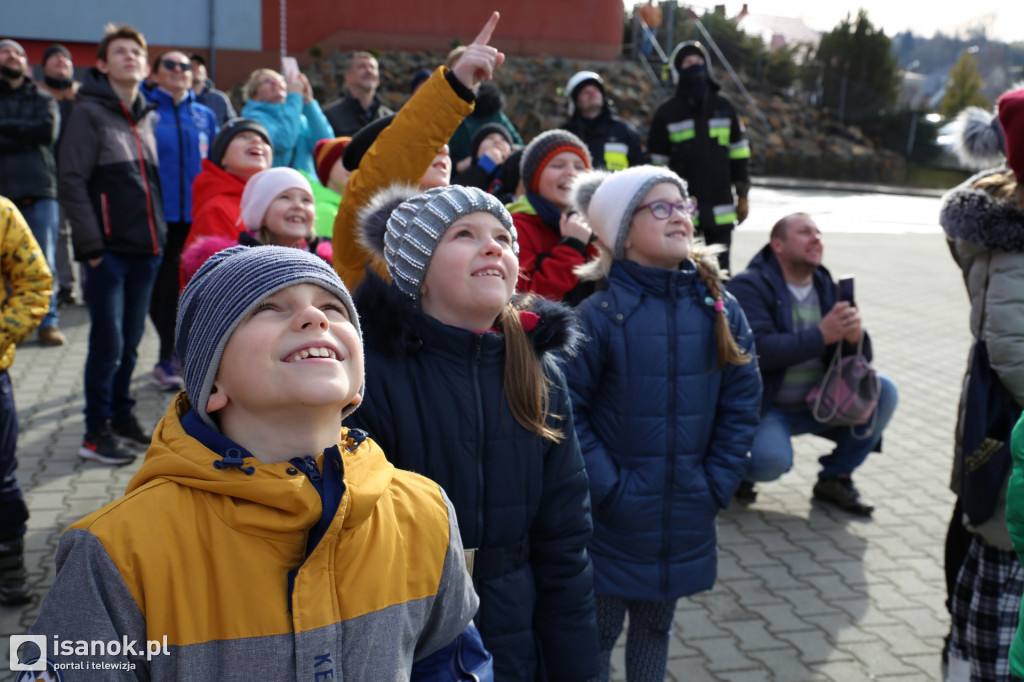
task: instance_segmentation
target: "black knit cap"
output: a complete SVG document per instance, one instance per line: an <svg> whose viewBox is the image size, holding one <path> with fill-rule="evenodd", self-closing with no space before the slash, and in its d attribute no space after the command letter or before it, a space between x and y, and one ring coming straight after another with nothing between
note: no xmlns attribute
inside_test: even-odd
<svg viewBox="0 0 1024 682"><path fill-rule="evenodd" d="M252 119L238 117L226 121L221 127L211 144L208 159L213 163L222 168L223 157L232 139L242 132L251 131L260 135L272 148L272 143L268 132L262 124Z"/></svg>
<svg viewBox="0 0 1024 682"><path fill-rule="evenodd" d="M476 159L479 148L484 139L490 135L496 133L500 134L504 137L511 147L514 145L514 141L509 130L503 125L499 123L489 123L480 127L471 139L470 148L470 158Z"/></svg>
<svg viewBox="0 0 1024 682"><path fill-rule="evenodd" d="M379 135L393 120L395 114L376 120L368 124L356 132L346 147L342 156L342 163L344 168L351 172L357 169L362 158Z"/></svg>
<svg viewBox="0 0 1024 682"><path fill-rule="evenodd" d="M69 61L73 61L70 51L64 46L60 44L53 44L44 51L41 63L44 67L51 56L59 53L64 55Z"/></svg>
<svg viewBox="0 0 1024 682"><path fill-rule="evenodd" d="M710 66L710 57L707 51L699 41L688 41L679 45L674 56L673 64L677 71L680 70L680 66L684 58L689 55L698 55L703 59L706 65Z"/></svg>

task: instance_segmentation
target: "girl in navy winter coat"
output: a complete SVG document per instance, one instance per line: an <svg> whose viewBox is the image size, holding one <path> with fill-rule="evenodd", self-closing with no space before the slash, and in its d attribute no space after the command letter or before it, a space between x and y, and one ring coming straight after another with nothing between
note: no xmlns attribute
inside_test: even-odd
<svg viewBox="0 0 1024 682"><path fill-rule="evenodd" d="M393 190L377 197L363 214L360 238L370 252L382 255L392 281L389 285L371 272L356 293L366 340L367 398L352 422L377 438L396 466L423 474L440 483L453 502L480 603L475 622L493 659L496 681L584 680L596 677L599 665L592 568L586 548L592 534L588 483L574 428L564 376L554 360L571 348L577 333L568 308L532 297L512 301L518 270L515 229L509 214L496 198L476 188L453 186L418 194L415 188Z"/></svg>
<svg viewBox="0 0 1024 682"><path fill-rule="evenodd" d="M590 551L593 562L604 681L609 678L609 658L629 609L625 675L630 682L664 679L670 630L677 598L711 588L716 575L716 514L728 504L747 467L748 453L758 422L761 388L750 329L738 302L721 287L713 257L692 247L694 202L687 197L685 182L668 169L642 165L615 173L594 172L581 176L575 186L575 202L600 238L601 259L580 269L582 278L607 278L607 286L584 301L577 310L586 340L566 368L576 426L589 477L595 529Z"/></svg>

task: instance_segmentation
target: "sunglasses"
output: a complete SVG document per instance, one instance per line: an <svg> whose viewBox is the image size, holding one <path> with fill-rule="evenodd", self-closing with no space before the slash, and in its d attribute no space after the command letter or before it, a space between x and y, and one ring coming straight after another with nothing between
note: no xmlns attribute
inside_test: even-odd
<svg viewBox="0 0 1024 682"><path fill-rule="evenodd" d="M655 218L661 220L665 220L671 217L673 210L677 211L684 217L692 218L696 212L697 203L694 198L690 197L680 203L673 203L665 201L655 201L640 206L634 211L634 215L639 212L645 209L649 209Z"/></svg>
<svg viewBox="0 0 1024 682"><path fill-rule="evenodd" d="M181 62L166 58L161 60L161 63L164 68L171 70L179 69L184 72L191 71L191 64L188 62Z"/></svg>

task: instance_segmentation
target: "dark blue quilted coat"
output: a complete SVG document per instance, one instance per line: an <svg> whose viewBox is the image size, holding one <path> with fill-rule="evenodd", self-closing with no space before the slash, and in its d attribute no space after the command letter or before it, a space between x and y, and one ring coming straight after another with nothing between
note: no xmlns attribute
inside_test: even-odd
<svg viewBox="0 0 1024 682"><path fill-rule="evenodd" d="M593 570L587 550L592 528L587 474L575 435L565 378L553 358L572 344L577 334L570 309L540 300L533 309L542 318L529 336L544 361L551 386L551 411L563 419L548 422L564 430L566 437L559 445L536 436L516 423L503 397L504 337L496 332L479 334L443 324L422 314L398 290L371 273L356 294L366 345L366 399L345 424L366 429L396 466L426 475L444 487L456 510L464 547L481 549L504 560L474 569L474 582L481 604L475 620L488 650L494 655L496 681L583 680L597 675L599 654L593 595Z"/></svg>
<svg viewBox="0 0 1024 682"><path fill-rule="evenodd" d="M727 505L746 470L749 449L759 422L761 382L756 361L716 371L718 357L715 343L713 302L690 260L676 271L644 267L628 261L615 261L608 276L608 288L589 297L577 309L586 339L567 367L577 431L589 475L594 512L594 536L590 548L595 571L595 594L651 601L669 600L711 588L717 572L716 514ZM730 328L740 347L753 355L753 337L739 304L726 293L726 310Z"/></svg>

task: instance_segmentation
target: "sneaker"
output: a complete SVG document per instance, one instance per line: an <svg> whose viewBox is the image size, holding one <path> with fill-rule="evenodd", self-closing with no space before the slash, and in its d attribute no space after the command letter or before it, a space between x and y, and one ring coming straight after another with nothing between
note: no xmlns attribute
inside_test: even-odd
<svg viewBox="0 0 1024 682"><path fill-rule="evenodd" d="M62 346L67 344L67 339L59 329L55 326L50 326L38 329L38 337L41 345L46 346Z"/></svg>
<svg viewBox="0 0 1024 682"><path fill-rule="evenodd" d="M0 540L0 605L10 606L23 604L31 601L31 593L27 584L27 573L24 567L23 553L24 549L23 537L16 537L5 540Z"/></svg>
<svg viewBox="0 0 1024 682"><path fill-rule="evenodd" d="M176 371L171 360L160 360L154 367L152 374L152 382L162 390L169 391L183 390L183 380L179 372Z"/></svg>
<svg viewBox="0 0 1024 682"><path fill-rule="evenodd" d="M152 438L151 434L144 431L137 419L133 415L126 421L112 424L112 430L115 437L122 445L133 446L145 449L149 447Z"/></svg>
<svg viewBox="0 0 1024 682"><path fill-rule="evenodd" d="M734 494L734 499L743 504L749 504L756 501L757 493L754 482L743 480L740 483Z"/></svg>
<svg viewBox="0 0 1024 682"><path fill-rule="evenodd" d="M128 465L135 460L135 455L127 450L120 444L112 431L108 429L103 431L92 433L86 433L78 453L81 458L117 466Z"/></svg>
<svg viewBox="0 0 1024 682"><path fill-rule="evenodd" d="M819 478L813 489L814 498L834 505L844 510L860 516L870 516L874 510L874 506L865 501L860 495L849 476L830 478Z"/></svg>

